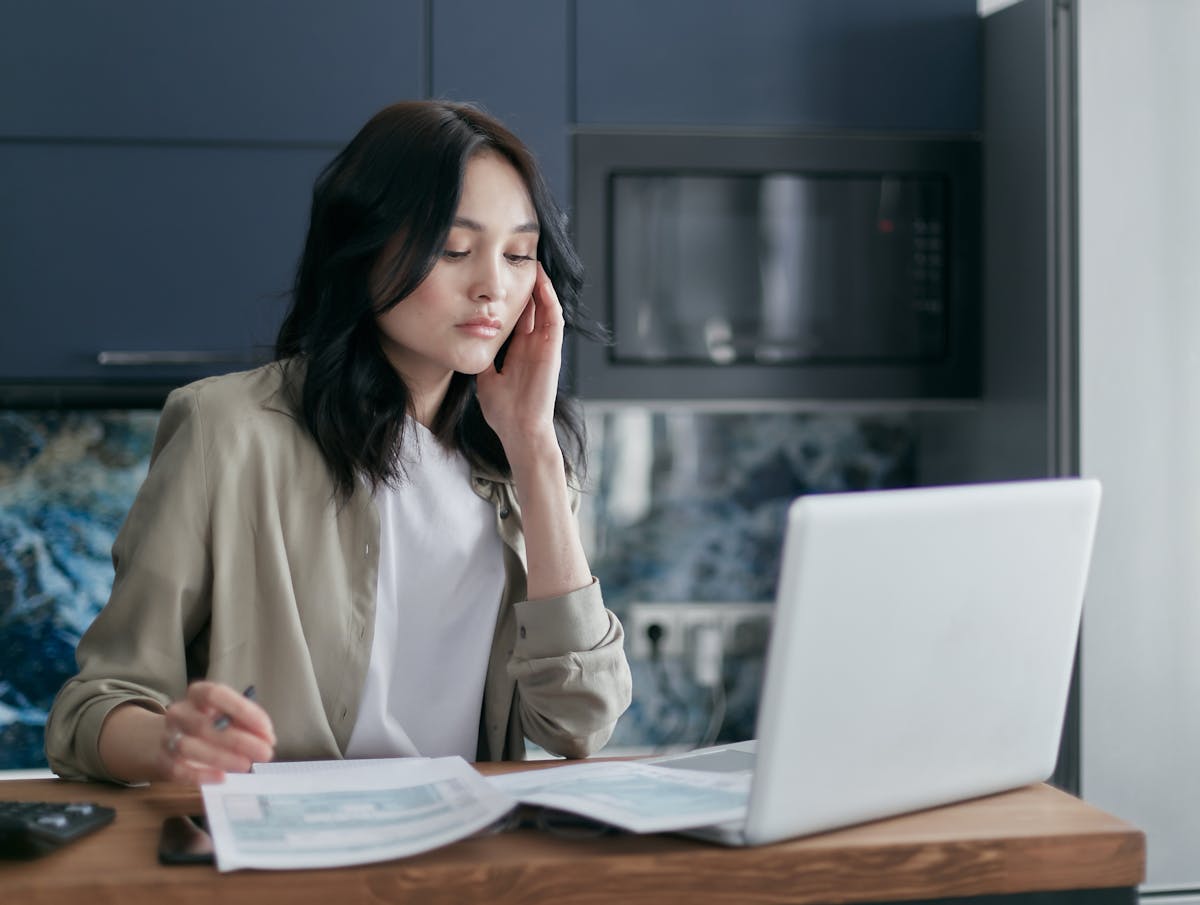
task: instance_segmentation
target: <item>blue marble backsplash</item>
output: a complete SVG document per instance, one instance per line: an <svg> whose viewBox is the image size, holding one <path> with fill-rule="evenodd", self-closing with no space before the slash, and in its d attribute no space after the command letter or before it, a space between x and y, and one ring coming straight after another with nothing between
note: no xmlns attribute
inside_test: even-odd
<svg viewBox="0 0 1200 905"><path fill-rule="evenodd" d="M802 494L912 486L916 470L916 427L906 414L799 413L789 412L719 413L682 409L655 411L621 406L587 411L591 460L581 519L592 570L601 581L607 605L629 626L629 608L633 603L773 601L779 569L783 530L789 501ZM633 703L616 728L610 748L659 749L752 738L763 666L761 654L725 659L721 709L714 721L712 692L694 684L680 659L631 660L634 682Z"/></svg>
<svg viewBox="0 0 1200 905"><path fill-rule="evenodd" d="M44 767L43 728L50 705L61 684L73 673L75 644L108 597L113 578L111 545L145 473L158 415L157 411L0 411L0 769Z"/></svg>
<svg viewBox="0 0 1200 905"><path fill-rule="evenodd" d="M761 413L733 414L620 408L587 410L591 456L581 523L593 570L600 577L609 606L623 618L634 601L769 601L774 591L786 503L798 494L910 485L915 475L914 425L903 415ZM111 543L145 474L158 412L134 411L0 411L0 769L44 767L43 727L50 704L63 681L74 673L74 646L108 596L112 581ZM726 661L723 718L714 727L709 692L692 684L681 662L632 662L635 700L618 726L610 747L645 749L692 744L702 738L739 739L751 736L761 676L761 656Z"/></svg>

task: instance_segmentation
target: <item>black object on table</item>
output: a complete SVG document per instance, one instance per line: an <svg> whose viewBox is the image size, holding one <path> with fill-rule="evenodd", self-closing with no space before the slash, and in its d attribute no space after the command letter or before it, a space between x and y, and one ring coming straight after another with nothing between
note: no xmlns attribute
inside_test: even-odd
<svg viewBox="0 0 1200 905"><path fill-rule="evenodd" d="M28 858L40 855L76 840L112 822L116 813L114 809L89 802L40 802L0 800L0 858Z"/></svg>

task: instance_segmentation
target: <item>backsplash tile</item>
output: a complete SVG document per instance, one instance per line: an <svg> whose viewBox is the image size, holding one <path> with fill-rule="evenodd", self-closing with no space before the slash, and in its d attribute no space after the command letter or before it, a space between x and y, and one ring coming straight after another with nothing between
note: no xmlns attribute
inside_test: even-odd
<svg viewBox="0 0 1200 905"><path fill-rule="evenodd" d="M77 641L107 599L112 583L111 544L145 475L158 415L157 411L0 411L0 769L44 767L43 730L48 710L61 684L75 672L74 649Z"/></svg>
<svg viewBox="0 0 1200 905"><path fill-rule="evenodd" d="M916 427L907 414L809 413L773 412L729 413L677 408L659 411L626 406L587 409L591 457L581 520L592 569L603 584L606 603L628 624L629 606L638 602L771 601L774 595L787 505L801 494L911 486L916 478ZM706 690L694 685L681 661L664 660L659 668L646 661L632 661L635 700L618 725L610 748L656 748L702 742L712 704ZM735 740L752 736L763 662L760 655L725 661L725 714L719 740Z"/></svg>

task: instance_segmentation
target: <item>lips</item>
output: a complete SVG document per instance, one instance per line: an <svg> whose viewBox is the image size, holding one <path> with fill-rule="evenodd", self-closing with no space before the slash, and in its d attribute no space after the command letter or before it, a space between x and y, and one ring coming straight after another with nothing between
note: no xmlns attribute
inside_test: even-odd
<svg viewBox="0 0 1200 905"><path fill-rule="evenodd" d="M476 317L457 325L463 327L486 327L497 330L501 329L503 325L500 319L484 317Z"/></svg>
<svg viewBox="0 0 1200 905"><path fill-rule="evenodd" d="M456 325L459 330L472 336L485 339L491 339L499 335L503 326L502 322L498 319L480 316L472 318Z"/></svg>

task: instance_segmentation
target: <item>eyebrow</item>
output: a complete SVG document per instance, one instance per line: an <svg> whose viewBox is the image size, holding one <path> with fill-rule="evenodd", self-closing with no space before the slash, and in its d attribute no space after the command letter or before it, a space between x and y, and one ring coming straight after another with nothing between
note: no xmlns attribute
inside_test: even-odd
<svg viewBox="0 0 1200 905"><path fill-rule="evenodd" d="M453 221L453 226L464 228L478 232L484 232L485 228L480 222L466 218L456 216ZM511 232L518 233L539 233L540 229L538 223L533 221L529 221L515 227Z"/></svg>

